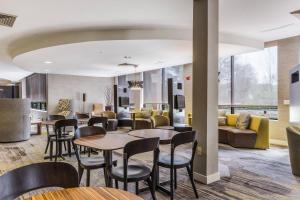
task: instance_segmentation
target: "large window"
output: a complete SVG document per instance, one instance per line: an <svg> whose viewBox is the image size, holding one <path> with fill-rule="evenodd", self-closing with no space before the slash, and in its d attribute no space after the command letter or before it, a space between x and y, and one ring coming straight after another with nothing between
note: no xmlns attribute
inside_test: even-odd
<svg viewBox="0 0 300 200"><path fill-rule="evenodd" d="M271 48L266 48L265 50L252 53L244 54L235 57L234 62L234 104L239 105L277 105L277 47L273 47Z"/></svg>
<svg viewBox="0 0 300 200"><path fill-rule="evenodd" d="M219 59L219 104L222 105L231 105L231 58L229 57L227 58L223 58Z"/></svg>
<svg viewBox="0 0 300 200"><path fill-rule="evenodd" d="M260 51L238 55L228 58L221 58L219 61L219 104L222 109L230 109L231 112L239 113L245 111L255 114L268 116L271 118L277 118L277 106L278 102L277 87L277 47L270 47Z"/></svg>

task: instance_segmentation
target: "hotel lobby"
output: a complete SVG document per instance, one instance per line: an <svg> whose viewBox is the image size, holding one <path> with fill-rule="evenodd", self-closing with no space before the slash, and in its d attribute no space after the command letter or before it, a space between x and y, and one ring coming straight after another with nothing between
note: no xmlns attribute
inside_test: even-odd
<svg viewBox="0 0 300 200"><path fill-rule="evenodd" d="M60 0L28 1L4 0L0 4L0 200L51 200L55 199L82 200L197 199L218 200L299 199L300 193L300 78L300 2L296 0L150 0L128 0L118 1L98 0L82 1Z"/></svg>

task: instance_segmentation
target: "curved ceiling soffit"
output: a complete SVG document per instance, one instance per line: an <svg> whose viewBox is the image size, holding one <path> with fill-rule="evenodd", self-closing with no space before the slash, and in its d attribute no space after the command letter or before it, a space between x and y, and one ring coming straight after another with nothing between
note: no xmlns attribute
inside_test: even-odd
<svg viewBox="0 0 300 200"><path fill-rule="evenodd" d="M49 33L44 33L32 34L15 40L11 42L8 46L8 52L12 59L21 54L39 49L55 46L63 45L68 44L95 41L124 40L192 40L192 30L172 29L120 29L118 30L78 30L55 32Z"/></svg>

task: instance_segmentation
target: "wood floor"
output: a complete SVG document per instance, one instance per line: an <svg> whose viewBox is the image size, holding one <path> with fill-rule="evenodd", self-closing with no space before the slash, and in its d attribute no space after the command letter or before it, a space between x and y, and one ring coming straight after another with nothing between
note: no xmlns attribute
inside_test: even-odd
<svg viewBox="0 0 300 200"><path fill-rule="evenodd" d="M219 145L219 166L222 179L215 183L208 185L196 184L200 198L198 199L219 200L223 199L228 200L238 200L243 199L250 200L261 199L263 200L300 199L300 179L292 175L289 162L288 152L287 148L273 147L268 151L235 149L224 145ZM9 170L32 163L39 162L44 162L44 151L46 138L43 134L42 136L33 136L29 141L9 144L0 144L0 175ZM178 171L178 187L175 195L175 199L195 199L186 171L184 169ZM93 170L91 176L91 186L104 186L103 174L103 170ZM133 162L138 162L151 163L151 154L142 154L134 158ZM168 179L168 171L161 168L161 181ZM70 163L76 167L77 163L74 155L72 158L66 158L65 162ZM151 199L150 192L144 192L139 195L145 199ZM167 195L157 192L158 199L168 199ZM114 156L119 159L121 158L121 152L115 152ZM161 151L168 151L169 146L161 146ZM85 180L84 175L80 185L84 186ZM134 184L128 189L134 193ZM183 147L182 151L190 152ZM45 189L42 191L47 191L52 189ZM28 197L30 194L24 196Z"/></svg>

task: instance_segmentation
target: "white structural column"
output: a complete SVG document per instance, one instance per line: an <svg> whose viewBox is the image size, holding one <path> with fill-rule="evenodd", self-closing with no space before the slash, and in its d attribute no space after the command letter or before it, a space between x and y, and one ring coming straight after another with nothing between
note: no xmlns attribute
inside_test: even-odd
<svg viewBox="0 0 300 200"><path fill-rule="evenodd" d="M197 148L197 152L195 157L194 172L195 179L207 185L220 179L218 168L218 132L217 128L218 104L218 26L218 14L219 0L194 0L194 7L193 40L193 119L193 127L197 132L197 137L199 144Z"/></svg>

